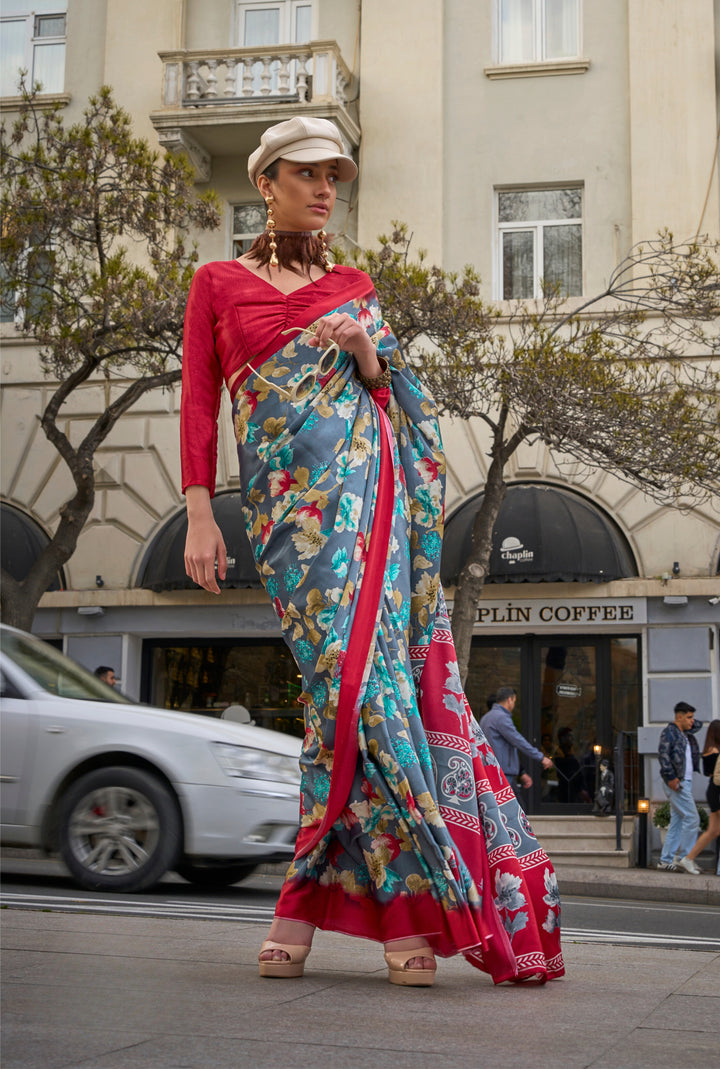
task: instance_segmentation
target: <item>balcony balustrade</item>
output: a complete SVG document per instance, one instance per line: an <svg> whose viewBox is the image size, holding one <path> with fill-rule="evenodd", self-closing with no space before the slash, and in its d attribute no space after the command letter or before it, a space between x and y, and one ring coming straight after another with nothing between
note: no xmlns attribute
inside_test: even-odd
<svg viewBox="0 0 720 1069"><path fill-rule="evenodd" d="M163 64L163 91L161 108L150 115L162 145L172 151L184 151L194 165L198 181L209 181L213 156L251 151L265 126L300 113L329 118L336 122L350 148L358 147L360 136L354 105L348 98L353 89L353 77L335 41L316 41L303 44L195 51L183 50L159 53Z"/></svg>
<svg viewBox="0 0 720 1069"><path fill-rule="evenodd" d="M337 43L325 41L303 44L206 51L180 51L159 53L164 65L163 91L163 105L167 108L263 102L335 103L345 108L347 104L347 91L353 77L340 54Z"/></svg>

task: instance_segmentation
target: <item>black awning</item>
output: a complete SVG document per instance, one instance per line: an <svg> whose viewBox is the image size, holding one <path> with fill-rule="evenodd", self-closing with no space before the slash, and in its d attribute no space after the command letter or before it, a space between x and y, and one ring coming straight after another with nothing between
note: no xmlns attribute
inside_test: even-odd
<svg viewBox="0 0 720 1069"><path fill-rule="evenodd" d="M38 556L49 543L49 537L36 521L20 510L4 502L0 506L0 553L3 568L17 581L22 581L27 575ZM51 591L66 589L64 576L61 570L47 589Z"/></svg>
<svg viewBox="0 0 720 1069"><path fill-rule="evenodd" d="M184 509L165 524L150 544L140 567L137 583L138 587L158 591L177 589L198 589L185 573L184 553L187 530L187 515ZM223 535L228 555L228 568L226 580L218 582L222 589L258 588L262 585L258 576L249 541L245 530L239 491L230 491L216 495L212 500L213 515Z"/></svg>
<svg viewBox="0 0 720 1069"><path fill-rule="evenodd" d="M508 489L494 529L488 582L605 582L638 574L634 557L625 537L609 517L589 501L567 490L539 485L515 485ZM473 523L482 501L480 493L465 503L447 522L441 565L441 579L447 585L455 584L471 549Z"/></svg>

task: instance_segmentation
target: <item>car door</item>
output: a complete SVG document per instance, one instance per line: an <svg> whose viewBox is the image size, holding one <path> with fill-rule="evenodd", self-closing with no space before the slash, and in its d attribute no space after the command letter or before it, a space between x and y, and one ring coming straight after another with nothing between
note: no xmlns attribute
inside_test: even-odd
<svg viewBox="0 0 720 1069"><path fill-rule="evenodd" d="M24 696L20 687L11 677L4 664L0 664L0 721L2 736L2 747L0 751L0 809L2 814L3 840L7 842L22 841L26 838L28 792L31 779L31 768L35 741L36 719L33 715L33 702Z"/></svg>

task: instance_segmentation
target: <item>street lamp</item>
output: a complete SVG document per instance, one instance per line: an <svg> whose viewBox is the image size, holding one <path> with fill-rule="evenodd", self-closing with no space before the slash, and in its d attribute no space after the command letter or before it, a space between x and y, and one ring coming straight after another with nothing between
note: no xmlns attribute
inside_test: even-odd
<svg viewBox="0 0 720 1069"><path fill-rule="evenodd" d="M650 809L650 799L646 797L640 797L637 802L638 824L638 867L647 868L648 838L648 817Z"/></svg>

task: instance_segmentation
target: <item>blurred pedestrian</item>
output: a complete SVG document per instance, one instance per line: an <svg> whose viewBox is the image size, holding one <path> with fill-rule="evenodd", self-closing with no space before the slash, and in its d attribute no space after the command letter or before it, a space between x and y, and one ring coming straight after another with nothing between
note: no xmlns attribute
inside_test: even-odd
<svg viewBox="0 0 720 1069"><path fill-rule="evenodd" d="M528 772L521 768L519 753L539 762L545 770L553 766L552 759L533 746L517 729L512 720L512 714L517 701L517 694L514 688L507 686L498 687L493 706L480 720L480 727L487 737L502 770L514 790L516 781L524 788L531 788L533 781Z"/></svg>
<svg viewBox="0 0 720 1069"><path fill-rule="evenodd" d="M709 777L706 796L710 811L708 829L701 833L692 849L680 861L680 866L696 874L700 874L701 870L695 863L697 856L714 840L720 836L720 719L713 719L708 726L702 756L702 773ZM720 853L717 857L716 875L720 875ZM695 870L688 868L687 862L695 864Z"/></svg>
<svg viewBox="0 0 720 1069"><path fill-rule="evenodd" d="M117 682L115 671L112 667L101 665L94 670L94 674L102 681L111 687L115 687Z"/></svg>
<svg viewBox="0 0 720 1069"><path fill-rule="evenodd" d="M663 729L660 737L658 753L663 788L670 806L671 817L657 868L675 871L683 870L695 874L700 871L694 861L687 859L687 855L695 843L699 829L699 816L692 789L692 777L694 772L699 771L699 750L694 735L702 726L702 722L694 718L695 708L686 702L680 700L674 708L675 719Z"/></svg>

